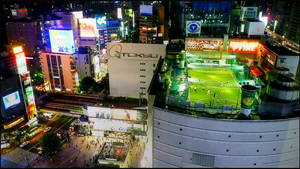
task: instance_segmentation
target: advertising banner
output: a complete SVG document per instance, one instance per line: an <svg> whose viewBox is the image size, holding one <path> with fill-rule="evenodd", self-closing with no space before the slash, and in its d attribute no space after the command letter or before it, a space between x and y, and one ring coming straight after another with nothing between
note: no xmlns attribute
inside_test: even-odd
<svg viewBox="0 0 300 169"><path fill-rule="evenodd" d="M255 102L256 87L248 85L243 85L242 88L242 108L251 109L253 108L254 100Z"/></svg>
<svg viewBox="0 0 300 169"><path fill-rule="evenodd" d="M25 57L24 52L23 52L16 54L16 60L18 73L21 75L28 73L26 62L26 58Z"/></svg>
<svg viewBox="0 0 300 169"><path fill-rule="evenodd" d="M259 42L251 41L253 42L249 41L229 41L229 51L232 51L238 53L257 53L259 46Z"/></svg>
<svg viewBox="0 0 300 169"><path fill-rule="evenodd" d="M74 40L73 35L73 31L71 30L49 30L50 41L51 45L51 52L56 53L60 53L71 54L75 53Z"/></svg>
<svg viewBox="0 0 300 169"><path fill-rule="evenodd" d="M261 22L249 22L248 25L249 23L248 28L248 35L264 35L265 25L265 23L260 21Z"/></svg>
<svg viewBox="0 0 300 169"><path fill-rule="evenodd" d="M4 106L6 110L21 103L19 92L20 91L17 91L12 93L8 95L7 95L2 98L3 100Z"/></svg>
<svg viewBox="0 0 300 169"><path fill-rule="evenodd" d="M218 51L223 44L223 41L221 40L211 40L207 39L193 38L187 38L186 41L186 50L202 51L203 50L214 50Z"/></svg>
<svg viewBox="0 0 300 169"><path fill-rule="evenodd" d="M87 112L88 112L87 116L92 117L94 117L104 119L122 120L134 121L138 120L138 111L136 110L124 109L110 108L96 107L88 106Z"/></svg>
<svg viewBox="0 0 300 169"><path fill-rule="evenodd" d="M255 97L256 91L256 87L248 85L243 85L242 88L242 95L241 100L242 114L244 114L247 118L250 115L251 111L254 107Z"/></svg>
<svg viewBox="0 0 300 169"><path fill-rule="evenodd" d="M112 115L112 119L119 120L125 120L136 121L137 119L137 110L120 109L112 109L111 111Z"/></svg>
<svg viewBox="0 0 300 169"><path fill-rule="evenodd" d="M140 14L143 15L152 16L153 12L153 6L151 5L140 5Z"/></svg>
<svg viewBox="0 0 300 169"><path fill-rule="evenodd" d="M97 15L96 18L97 29L104 30L102 29L106 29L107 24L106 20L106 16L102 15Z"/></svg>
<svg viewBox="0 0 300 169"><path fill-rule="evenodd" d="M98 33L97 34L96 23L96 19L94 18L81 18L83 19L79 19L80 36L81 37L97 37Z"/></svg>

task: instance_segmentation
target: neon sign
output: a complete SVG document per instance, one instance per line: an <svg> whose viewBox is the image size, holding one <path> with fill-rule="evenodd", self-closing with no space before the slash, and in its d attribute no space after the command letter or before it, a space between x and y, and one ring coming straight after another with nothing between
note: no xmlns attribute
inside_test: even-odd
<svg viewBox="0 0 300 169"><path fill-rule="evenodd" d="M10 123L11 124L4 125L4 129L8 129L13 127L19 124L26 119L23 117L22 117L18 119Z"/></svg>
<svg viewBox="0 0 300 169"><path fill-rule="evenodd" d="M241 53L257 53L258 49L258 47L259 43L257 42L241 41L230 41L229 48L229 50L234 52Z"/></svg>

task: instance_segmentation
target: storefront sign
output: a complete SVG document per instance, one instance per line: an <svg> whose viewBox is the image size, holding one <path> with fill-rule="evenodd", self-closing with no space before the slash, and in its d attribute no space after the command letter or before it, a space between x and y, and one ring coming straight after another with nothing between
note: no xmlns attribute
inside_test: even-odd
<svg viewBox="0 0 300 169"><path fill-rule="evenodd" d="M232 51L238 53L257 53L259 44L258 42L241 41L230 41L229 44L229 51Z"/></svg>

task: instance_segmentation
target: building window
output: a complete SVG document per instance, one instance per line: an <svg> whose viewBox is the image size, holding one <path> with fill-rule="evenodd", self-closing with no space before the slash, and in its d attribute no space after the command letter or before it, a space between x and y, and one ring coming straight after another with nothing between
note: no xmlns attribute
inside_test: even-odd
<svg viewBox="0 0 300 169"><path fill-rule="evenodd" d="M144 75L140 75L140 77L145 77L143 78L147 77Z"/></svg>
<svg viewBox="0 0 300 169"><path fill-rule="evenodd" d="M141 61L140 65L146 65L146 63L142 63Z"/></svg>
<svg viewBox="0 0 300 169"><path fill-rule="evenodd" d="M147 89L144 87L140 87L140 89Z"/></svg>
<svg viewBox="0 0 300 169"><path fill-rule="evenodd" d="M140 71L146 71L146 69L140 69Z"/></svg>
<svg viewBox="0 0 300 169"><path fill-rule="evenodd" d="M63 69L62 71L63 67L62 69L61 58L61 56L58 56L58 57L59 71L61 80L62 90L65 90L64 82Z"/></svg>
<svg viewBox="0 0 300 169"><path fill-rule="evenodd" d="M145 84L147 82L143 81L140 81L140 83Z"/></svg>

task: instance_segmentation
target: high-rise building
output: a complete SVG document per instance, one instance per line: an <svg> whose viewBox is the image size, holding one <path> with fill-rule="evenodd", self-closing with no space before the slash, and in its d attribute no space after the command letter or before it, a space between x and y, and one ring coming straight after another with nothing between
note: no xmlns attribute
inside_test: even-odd
<svg viewBox="0 0 300 169"><path fill-rule="evenodd" d="M0 83L1 111L1 133L4 131L14 129L23 125L27 122L28 122L28 118L26 110L25 97L20 82L19 76L16 74L10 74L10 76L2 79L0 79ZM1 71L2 73L2 68Z"/></svg>
<svg viewBox="0 0 300 169"><path fill-rule="evenodd" d="M156 8L154 9L155 6L151 5L140 5L139 14L139 41L142 43L153 43L153 37L154 35L158 35L158 29L159 17L156 17L154 13L155 12L156 14L157 10Z"/></svg>
<svg viewBox="0 0 300 169"><path fill-rule="evenodd" d="M166 46L162 44L152 44L130 43L122 43L112 42L108 43L108 47L107 51L108 57L108 71L109 75L110 95L117 97L143 98L147 97L147 93L155 68L156 70L158 60L160 57L164 58L166 54Z"/></svg>
<svg viewBox="0 0 300 169"><path fill-rule="evenodd" d="M94 67L92 63L92 59L90 54L89 49L88 47L79 47L78 53L76 55L75 53L76 66L78 73L78 78L81 79L88 76L94 76Z"/></svg>
<svg viewBox="0 0 300 169"><path fill-rule="evenodd" d="M299 167L299 83L289 77L288 69L293 73L298 65L292 66L291 62L298 62L299 58L286 53L281 57L273 56L274 50L267 52L261 52L261 46L258 41L253 41L237 39L229 39L228 50L231 54L222 63L223 57L219 59L206 58L203 54L204 50L223 52L219 48L219 43L213 43L198 37L199 42L187 44L185 51L180 53L178 57L167 57L158 61L158 66L156 70L149 90L148 105L148 137L152 140L148 142L150 149L149 158L153 160L151 163L154 168L162 167L169 168L183 168L188 167L193 168L208 167L212 168L223 167ZM272 66L269 72L258 70L255 61L264 66L268 61ZM264 80L275 67L281 76L273 76L270 83ZM253 59L253 54L257 55L254 61L248 62ZM267 100L264 95L270 96ZM194 48L199 45L199 49ZM289 68L279 68L289 66ZM231 84L231 80L236 81ZM260 51L262 55L258 56Z"/></svg>
<svg viewBox="0 0 300 169"><path fill-rule="evenodd" d="M16 65L12 67L10 66L9 62L13 62L14 58L11 58L11 60L6 60L5 57L10 58L7 56L2 56L4 57L0 57L0 97L1 105L0 103L1 111L1 135L3 131L14 129L23 125L28 121L27 110L26 112L25 96L20 82L20 78L17 73L17 69Z"/></svg>
<svg viewBox="0 0 300 169"><path fill-rule="evenodd" d="M53 53L41 52L40 56L40 60L43 74L44 74L45 80L48 85L48 86L51 91L60 91L75 92L76 88L79 84L78 79L78 73L77 73L75 60L73 54L65 54Z"/></svg>

